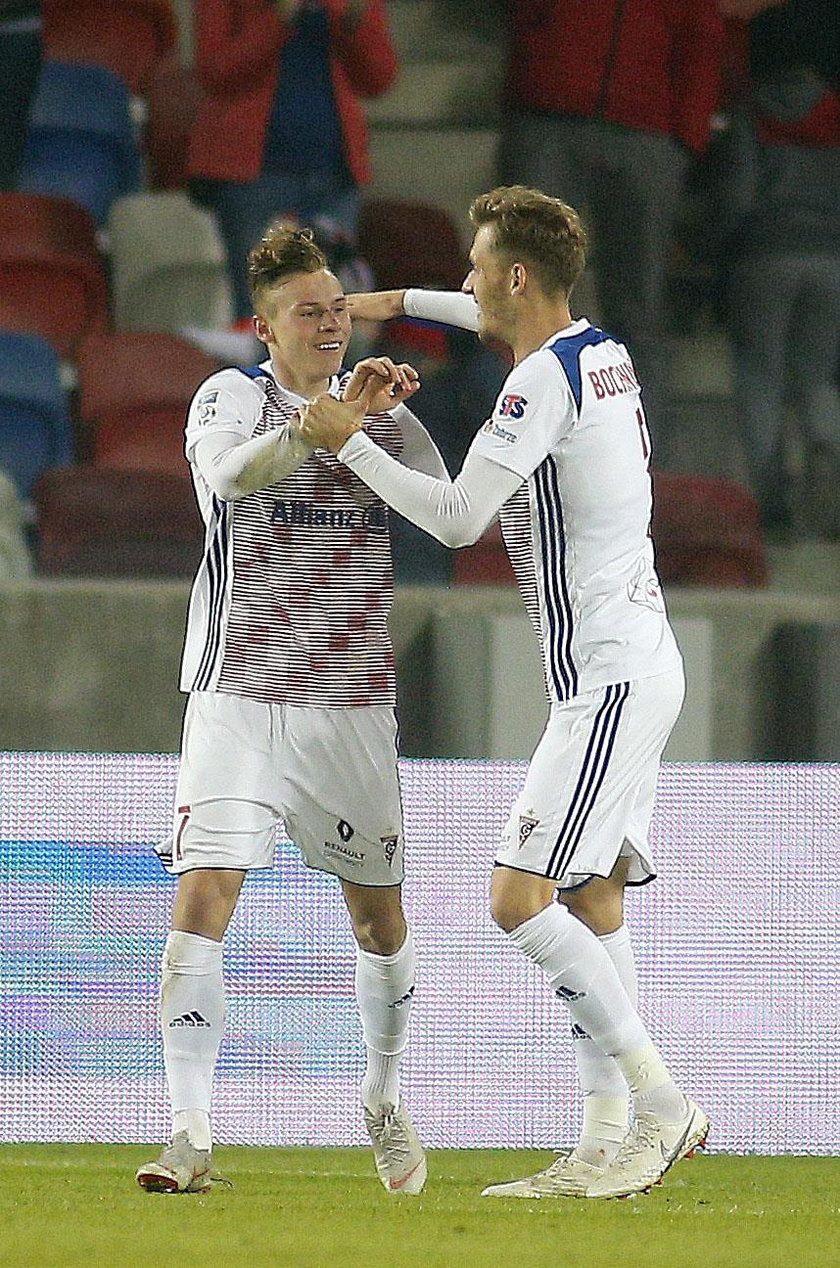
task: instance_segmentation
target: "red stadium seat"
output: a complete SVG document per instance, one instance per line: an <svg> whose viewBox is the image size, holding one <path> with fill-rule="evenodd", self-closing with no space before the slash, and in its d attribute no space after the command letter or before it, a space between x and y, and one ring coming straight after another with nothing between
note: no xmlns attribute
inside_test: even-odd
<svg viewBox="0 0 840 1268"><path fill-rule="evenodd" d="M767 581L766 552L760 528L758 504L748 489L731 480L695 475L655 472L653 478L654 491L653 536L656 547L657 570L663 582L683 585L738 588L764 585Z"/></svg>
<svg viewBox="0 0 840 1268"><path fill-rule="evenodd" d="M653 533L658 574L665 584L722 588L761 586L767 582L767 567L764 543L760 532L758 505L748 490L733 481L702 476L655 472L653 476L654 496ZM491 526L475 545L453 553L453 580L456 584L505 585L516 583L497 523Z"/></svg>
<svg viewBox="0 0 840 1268"><path fill-rule="evenodd" d="M153 190L178 190L187 188L187 165L190 134L203 95L195 73L190 67L182 66L176 55L169 55L152 71L147 90L148 117L144 137L144 147L146 155L148 187Z"/></svg>
<svg viewBox="0 0 840 1268"><path fill-rule="evenodd" d="M44 575L119 577L187 577L193 574L201 555L203 531L192 493L183 480L171 475L100 470L86 464L48 470L39 477L33 492L37 523L37 568Z"/></svg>
<svg viewBox="0 0 840 1268"><path fill-rule="evenodd" d="M501 530L498 523L494 523L485 532L475 545L457 550L453 553L453 566L452 579L454 584L500 586L515 585L516 581L502 537Z"/></svg>
<svg viewBox="0 0 840 1268"><path fill-rule="evenodd" d="M459 289L469 266L457 231L448 213L441 208L418 202L382 199L370 199L363 204L357 234L358 249L372 269L377 287L381 289L401 288L408 285L444 289Z"/></svg>
<svg viewBox="0 0 840 1268"><path fill-rule="evenodd" d="M82 343L78 354L79 390L78 411L82 435L90 431L92 459L98 467L167 473L186 478L190 474L183 454L184 426L188 404L200 383L218 367L216 361L175 335L152 332L136 332L93 336Z"/></svg>
<svg viewBox="0 0 840 1268"><path fill-rule="evenodd" d="M61 357L71 358L81 338L91 331L105 331L110 324L108 279L97 246L95 225L88 211L68 200L44 195L7 192L0 194L0 328L37 333L51 342Z"/></svg>
<svg viewBox="0 0 840 1268"><path fill-rule="evenodd" d="M144 95L153 68L175 46L177 39L177 24L172 0L44 0L44 47L46 56L53 60L101 65L121 75L130 91L137 95Z"/></svg>

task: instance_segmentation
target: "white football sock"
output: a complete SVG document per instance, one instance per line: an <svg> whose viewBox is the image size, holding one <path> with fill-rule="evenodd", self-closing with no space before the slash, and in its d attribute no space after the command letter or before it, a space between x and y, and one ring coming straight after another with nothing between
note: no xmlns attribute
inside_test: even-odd
<svg viewBox="0 0 840 1268"><path fill-rule="evenodd" d="M580 1084L584 1094L583 1119L580 1138L575 1147L575 1155L596 1166L612 1160L627 1131L629 1098L628 1087L614 1059L604 1054L580 1027L573 1025L574 1052ZM610 957L627 995L635 1008L637 1001L637 979L632 945L626 924L617 930L597 938Z"/></svg>
<svg viewBox="0 0 840 1268"><path fill-rule="evenodd" d="M164 1046L164 1058L173 1114L173 1134L186 1129L195 1148L209 1149L211 1145L209 1118L211 1105L213 1077L224 1025L225 997L222 970L222 943L194 934L176 930L168 935L163 956L159 1014Z"/></svg>
<svg viewBox="0 0 840 1268"><path fill-rule="evenodd" d="M660 1055L651 1042L641 1049L617 1055L616 1059L630 1087L633 1098L635 1113L646 1112L665 1122L676 1123L684 1116L687 1107L686 1098L673 1081Z"/></svg>
<svg viewBox="0 0 840 1268"><path fill-rule="evenodd" d="M606 1055L614 1057L637 1102L637 1108L646 1108L666 1119L679 1119L685 1104L628 996L608 953L594 933L560 904L553 903L509 933L512 943L543 970L556 994L566 1003L574 1021Z"/></svg>
<svg viewBox="0 0 840 1268"><path fill-rule="evenodd" d="M367 1053L367 1066L361 1089L362 1103L373 1112L378 1112L387 1106L399 1105L399 1063L408 1040L408 1030L415 980L415 955L412 935L409 929L404 942L398 952L389 956L376 955L357 948L355 988Z"/></svg>

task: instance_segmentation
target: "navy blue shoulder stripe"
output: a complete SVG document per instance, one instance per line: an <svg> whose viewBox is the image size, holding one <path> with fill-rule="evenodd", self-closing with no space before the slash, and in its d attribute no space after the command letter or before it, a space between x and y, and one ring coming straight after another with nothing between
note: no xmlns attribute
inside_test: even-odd
<svg viewBox="0 0 840 1268"><path fill-rule="evenodd" d="M590 327L578 335L558 338L548 349L555 355L562 366L568 380L579 412L581 407L582 395L582 379L580 367L580 354L585 347L592 346L608 341L614 337L596 327Z"/></svg>
<svg viewBox="0 0 840 1268"><path fill-rule="evenodd" d="M234 367L250 379L255 380L262 378L266 378L271 379L271 374L259 365L245 367L241 366Z"/></svg>

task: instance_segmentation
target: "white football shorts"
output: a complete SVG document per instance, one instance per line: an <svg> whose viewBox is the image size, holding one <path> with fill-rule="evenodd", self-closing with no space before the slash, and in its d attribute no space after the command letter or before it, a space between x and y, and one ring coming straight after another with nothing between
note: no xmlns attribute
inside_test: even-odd
<svg viewBox="0 0 840 1268"><path fill-rule="evenodd" d="M248 698L213 692L191 693L185 714L172 837L156 848L165 868L175 875L200 868L247 870L272 866L278 823L282 823L307 865L361 885L379 887L400 884L403 878L403 822L397 763L395 711L390 706L332 709L261 703Z"/></svg>
<svg viewBox="0 0 840 1268"><path fill-rule="evenodd" d="M684 676L681 668L654 677L602 687L552 707L546 727L530 763L522 792L513 804L496 859L497 864L555 879L558 889L575 889L594 876L608 877L620 856L630 857L628 884L644 884L657 874L647 841L663 747L680 712L684 694Z"/></svg>

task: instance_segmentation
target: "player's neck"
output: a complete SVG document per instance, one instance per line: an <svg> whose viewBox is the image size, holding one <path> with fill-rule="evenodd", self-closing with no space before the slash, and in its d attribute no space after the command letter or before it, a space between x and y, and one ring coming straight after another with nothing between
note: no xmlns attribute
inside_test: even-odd
<svg viewBox="0 0 840 1268"><path fill-rule="evenodd" d="M312 400L318 395L329 391L332 376L314 380L296 373L288 364L280 364L272 358L272 371L277 382L288 391L307 400Z"/></svg>
<svg viewBox="0 0 840 1268"><path fill-rule="evenodd" d="M567 303L550 302L545 301L523 309L519 314L511 344L516 364L542 346L551 336L573 324L573 320Z"/></svg>

